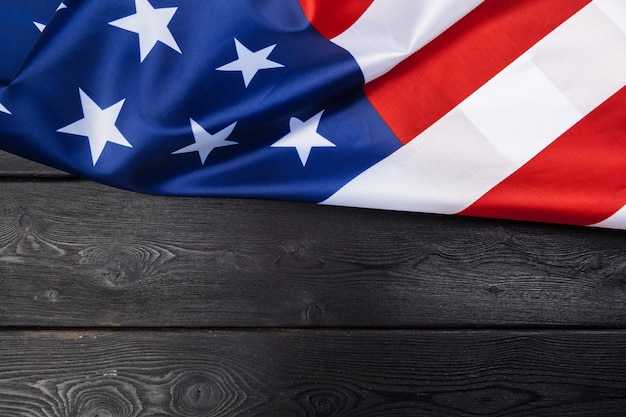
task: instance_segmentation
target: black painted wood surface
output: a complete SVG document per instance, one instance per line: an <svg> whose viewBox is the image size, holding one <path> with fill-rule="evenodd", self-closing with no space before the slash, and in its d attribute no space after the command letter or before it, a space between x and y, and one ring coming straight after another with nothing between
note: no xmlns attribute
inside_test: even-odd
<svg viewBox="0 0 626 417"><path fill-rule="evenodd" d="M587 326L616 327L625 325L624 292L626 288L626 236L624 232L343 208L264 201L158 197L142 195L82 181L0 182L0 193L12 197L0 200L0 321L11 326L80 326L288 327L305 326L360 327Z"/></svg>
<svg viewBox="0 0 626 417"><path fill-rule="evenodd" d="M256 416L279 417L316 416L471 416L475 415L546 416L623 415L626 404L626 338L614 332L564 331L524 332L496 331L400 331L311 330L231 331L155 332L17 332L0 335L0 415L25 417L64 416Z"/></svg>
<svg viewBox="0 0 626 417"><path fill-rule="evenodd" d="M626 343L624 298L626 287L626 233L621 231L251 200L154 197L131 193L81 180L0 152L0 416L424 416L582 416L625 415Z"/></svg>
<svg viewBox="0 0 626 417"><path fill-rule="evenodd" d="M28 178L29 177L59 177L64 178L71 177L67 174L49 167L21 158L6 152L0 151L0 179L8 177L16 179L22 177Z"/></svg>

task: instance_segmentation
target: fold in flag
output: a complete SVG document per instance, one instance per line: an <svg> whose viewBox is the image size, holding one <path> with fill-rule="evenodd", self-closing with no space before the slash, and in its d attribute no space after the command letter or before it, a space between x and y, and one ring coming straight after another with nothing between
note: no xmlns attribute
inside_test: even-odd
<svg viewBox="0 0 626 417"><path fill-rule="evenodd" d="M264 0L195 1L165 0L0 0L0 148L65 171L121 188L162 195L245 197L293 200L338 205L626 228L626 1L622 0Z"/></svg>

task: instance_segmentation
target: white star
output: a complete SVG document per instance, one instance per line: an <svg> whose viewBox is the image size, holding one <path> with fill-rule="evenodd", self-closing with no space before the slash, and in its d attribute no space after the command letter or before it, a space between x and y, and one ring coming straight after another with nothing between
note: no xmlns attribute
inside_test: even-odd
<svg viewBox="0 0 626 417"><path fill-rule="evenodd" d="M79 88L80 97L84 118L62 128L57 130L59 132L82 136L86 136L88 138L94 166L98 160L107 142L115 143L124 146L133 148L132 146L124 137L115 125L117 119L125 100L125 98L105 109L102 109L85 93Z"/></svg>
<svg viewBox="0 0 626 417"><path fill-rule="evenodd" d="M11 112L4 106L0 103L0 112L6 113L7 114L11 114Z"/></svg>
<svg viewBox="0 0 626 417"><path fill-rule="evenodd" d="M57 8L56 11L60 11L59 10L67 8L67 7L64 3L63 1Z"/></svg>
<svg viewBox="0 0 626 417"><path fill-rule="evenodd" d="M47 25L34 21L33 22L33 23L41 33L42 32L45 30L46 26Z"/></svg>
<svg viewBox="0 0 626 417"><path fill-rule="evenodd" d="M209 154L216 148L239 144L236 142L227 140L234 129L237 122L235 122L214 134L211 134L195 121L190 118L190 122L193 134L195 139L195 143L187 146L172 153L175 154L198 152L203 166Z"/></svg>
<svg viewBox="0 0 626 417"><path fill-rule="evenodd" d="M304 122L293 116L290 120L290 133L271 145L271 147L294 147L297 151L303 166L305 166L312 148L315 147L333 147L337 146L316 132L323 113L323 110Z"/></svg>
<svg viewBox="0 0 626 417"><path fill-rule="evenodd" d="M245 87L247 88L253 78L259 70L284 67L282 64L266 59L276 46L276 44L266 47L254 53L243 45L235 38L235 43L238 59L220 67L216 68L216 70L223 71L241 71L244 81Z"/></svg>
<svg viewBox="0 0 626 417"><path fill-rule="evenodd" d="M172 34L168 28L169 23L177 10L177 7L160 8L156 9L152 7L148 0L135 0L136 13L108 23L111 25L139 34L140 54L141 63L159 41L180 53L182 53Z"/></svg>

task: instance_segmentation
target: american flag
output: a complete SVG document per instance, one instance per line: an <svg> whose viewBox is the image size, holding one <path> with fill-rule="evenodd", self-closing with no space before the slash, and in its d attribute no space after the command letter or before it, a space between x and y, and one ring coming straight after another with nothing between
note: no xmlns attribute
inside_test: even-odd
<svg viewBox="0 0 626 417"><path fill-rule="evenodd" d="M122 188L161 195L227 196L293 200L338 205L626 228L626 1L622 0L263 0L65 0L0 0L0 148L74 174Z"/></svg>

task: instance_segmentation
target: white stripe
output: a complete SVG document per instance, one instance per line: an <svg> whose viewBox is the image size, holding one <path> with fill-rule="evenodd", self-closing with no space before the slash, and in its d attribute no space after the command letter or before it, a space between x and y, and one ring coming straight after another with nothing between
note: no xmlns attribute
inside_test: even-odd
<svg viewBox="0 0 626 417"><path fill-rule="evenodd" d="M354 24L343 33L332 39L333 42L347 50L355 58L363 73L366 83L385 73L407 57L425 45L481 3L484 0L376 0Z"/></svg>
<svg viewBox="0 0 626 417"><path fill-rule="evenodd" d="M597 227L607 228L622 229L626 229L626 206L624 206L611 216L608 218L602 221L592 225L592 226Z"/></svg>
<svg viewBox="0 0 626 417"><path fill-rule="evenodd" d="M606 228L622 229L626 229L626 206L624 206L610 217L600 222L591 226Z"/></svg>
<svg viewBox="0 0 626 417"><path fill-rule="evenodd" d="M626 1L622 0L595 0L594 4L608 16L616 25L620 27L622 31L626 32Z"/></svg>
<svg viewBox="0 0 626 417"><path fill-rule="evenodd" d="M325 204L343 205L452 214L463 210L525 163L589 112L626 84L626 35L591 3L551 33L453 110L408 144L355 178L327 200Z"/></svg>

